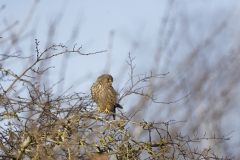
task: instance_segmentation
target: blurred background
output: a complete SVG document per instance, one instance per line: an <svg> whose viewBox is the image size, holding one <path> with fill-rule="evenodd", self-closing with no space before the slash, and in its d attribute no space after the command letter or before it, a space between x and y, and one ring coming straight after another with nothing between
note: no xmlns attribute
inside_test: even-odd
<svg viewBox="0 0 240 160"><path fill-rule="evenodd" d="M206 133L209 136L220 136L230 134L231 139L217 146L215 153L224 156L235 156L236 159L240 159L240 119L239 115L240 111L239 101L240 95L240 49L239 45L240 23L240 2L236 0L203 1L171 0L159 1L155 0L141 2L136 0L119 2L107 0L101 1L72 1L57 0L53 1L37 0L33 1L27 0L23 2L2 0L0 6L0 38L0 49L1 55L18 55L27 57L35 54L35 39L39 39L41 51L53 44L64 43L72 50L74 44L82 45L81 53L92 53L98 51L107 50L107 52L89 56L82 56L76 53L66 54L44 62L40 67L45 68L52 66L53 68L48 71L43 83L47 85L51 85L65 78L55 89L57 95L62 93L72 86L68 93L79 92L90 93L90 88L98 76L104 73L110 73L114 78L113 87L122 95L127 88L124 84L128 81L131 70L127 63L129 53L135 58L133 62L135 64L134 75L149 73L170 73L160 78L150 82L151 86L144 91L153 93L158 102L173 102L191 93L191 95L177 102L168 104L160 103L154 103L141 97L132 95L125 98L121 101L125 112L130 116L136 113L132 120L161 122L173 120L186 122L177 124L170 128L172 132L180 132L189 136L197 133L202 136ZM31 60L27 59L20 60L16 59L0 60L2 68L12 71L17 74L21 73L31 64ZM145 133L134 127L130 132L138 137L144 138ZM198 145L202 147L207 147L214 142L209 141Z"/></svg>

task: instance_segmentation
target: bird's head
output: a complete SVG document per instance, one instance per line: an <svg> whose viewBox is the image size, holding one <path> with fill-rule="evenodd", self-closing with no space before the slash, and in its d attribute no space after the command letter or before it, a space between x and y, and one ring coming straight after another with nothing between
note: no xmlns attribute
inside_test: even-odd
<svg viewBox="0 0 240 160"><path fill-rule="evenodd" d="M113 81L113 77L111 75L107 74L102 74L104 75L99 76L97 80L98 81L106 84L110 84L111 85Z"/></svg>

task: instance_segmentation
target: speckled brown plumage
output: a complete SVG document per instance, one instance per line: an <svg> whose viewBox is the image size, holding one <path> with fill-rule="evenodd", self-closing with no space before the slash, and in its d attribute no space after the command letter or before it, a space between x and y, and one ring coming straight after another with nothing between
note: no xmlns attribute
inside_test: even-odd
<svg viewBox="0 0 240 160"><path fill-rule="evenodd" d="M99 106L98 111L101 112L103 111L107 113L111 112L115 113L115 108L122 108L122 106L117 103L117 99L118 95L117 93L112 86L113 78L111 75L107 74L103 74L97 78L97 81L92 85L91 90L91 94L93 99L96 103ZM114 120L115 119L115 115L113 115Z"/></svg>

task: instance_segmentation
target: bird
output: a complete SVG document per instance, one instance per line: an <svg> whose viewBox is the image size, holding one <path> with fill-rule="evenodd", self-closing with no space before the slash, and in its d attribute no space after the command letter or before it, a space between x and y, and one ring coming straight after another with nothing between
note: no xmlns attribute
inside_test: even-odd
<svg viewBox="0 0 240 160"><path fill-rule="evenodd" d="M103 110L106 113L110 113L110 112L114 113L116 112L116 108L124 108L119 104L117 102L118 98L118 94L114 89L112 86L113 78L111 75L107 74L102 74L104 75L99 76L96 81L92 86L90 90L91 90L91 94L94 101L98 106L99 107L97 110L100 114ZM113 114L113 118L115 121L115 114Z"/></svg>

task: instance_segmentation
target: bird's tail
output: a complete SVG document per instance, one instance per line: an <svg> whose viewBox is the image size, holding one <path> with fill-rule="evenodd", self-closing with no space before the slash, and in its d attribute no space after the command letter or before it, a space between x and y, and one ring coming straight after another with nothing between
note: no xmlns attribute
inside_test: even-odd
<svg viewBox="0 0 240 160"><path fill-rule="evenodd" d="M120 104L116 103L115 106L117 108L121 108L122 109L123 108Z"/></svg>

